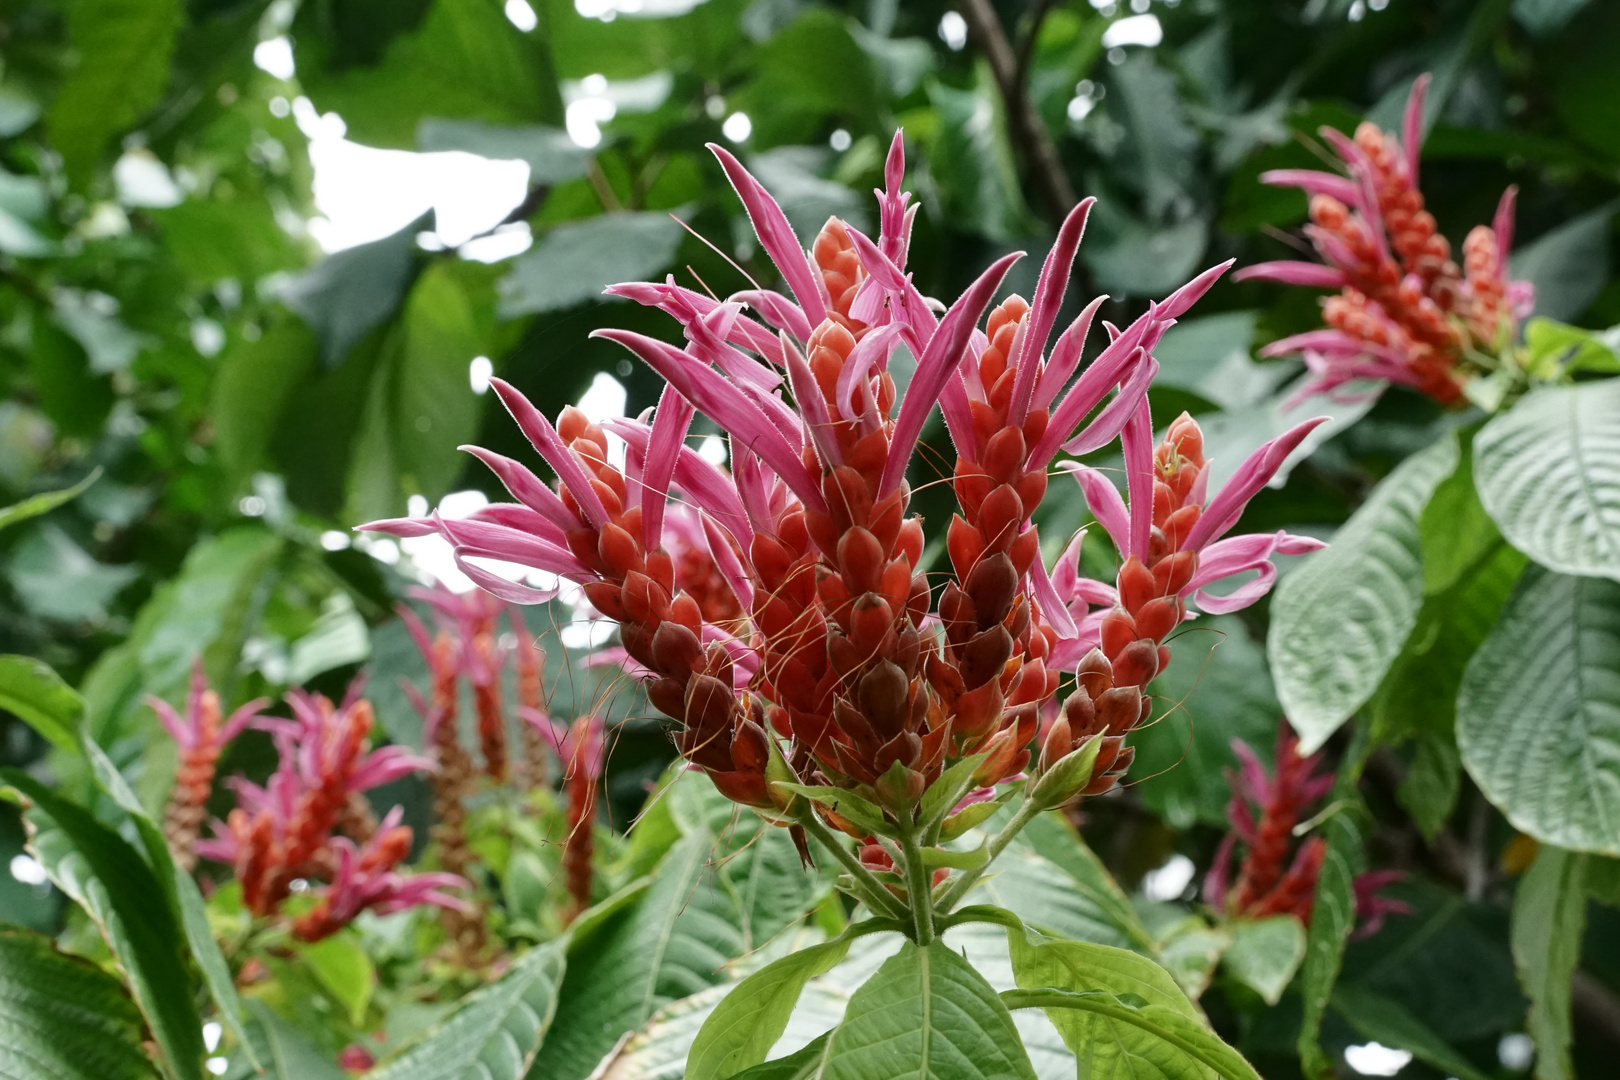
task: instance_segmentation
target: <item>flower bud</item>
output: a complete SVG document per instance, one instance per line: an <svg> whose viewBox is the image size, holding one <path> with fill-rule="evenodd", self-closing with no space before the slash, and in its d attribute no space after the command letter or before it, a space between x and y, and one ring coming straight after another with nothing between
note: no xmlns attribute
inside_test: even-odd
<svg viewBox="0 0 1620 1080"><path fill-rule="evenodd" d="M1080 746L1046 768L1030 790L1029 798L1032 804L1046 810L1058 808L1077 796L1091 780L1101 744L1103 740L1101 736L1093 736Z"/></svg>

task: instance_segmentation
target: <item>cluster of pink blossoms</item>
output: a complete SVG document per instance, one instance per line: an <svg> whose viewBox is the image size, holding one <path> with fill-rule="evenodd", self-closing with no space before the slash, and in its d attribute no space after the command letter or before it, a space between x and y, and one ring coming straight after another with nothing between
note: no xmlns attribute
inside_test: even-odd
<svg viewBox="0 0 1620 1080"><path fill-rule="evenodd" d="M731 799L771 812L787 801L771 780L791 773L801 783L855 789L902 817L950 762L977 756L976 783L992 787L1101 735L1104 744L1088 792L1107 790L1130 761L1122 739L1152 711L1145 687L1169 659L1165 641L1193 604L1224 611L1253 601L1271 585L1270 555L1318 546L1287 534L1229 537L1245 506L1315 424L1303 424L1258 451L1220 492L1211 492L1196 421L1183 417L1155 449L1146 399L1157 342L1227 268L1208 270L1123 328L1105 324L1108 341L1082 370L1082 353L1101 297L1052 340L1091 200L1067 218L1045 263L1031 304L1012 296L983 318L1015 255L1000 259L948 307L921 295L905 267L915 206L901 189L904 145L897 134L887 161L877 240L831 218L807 252L766 190L725 150L714 148L789 293L753 287L722 301L668 282L618 285L608 291L665 310L681 324L684 348L624 330L599 330L646 362L668 383L651 417L598 424L567 408L554 425L504 381L492 386L559 482L552 488L521 462L474 448L516 498L459 521L433 517L375 522L366 527L400 536L443 535L464 572L492 594L516 603L540 603L553 594L494 575L476 560L510 561L580 584L596 609L617 622L625 654L646 673L650 701L677 722L675 745ZM1033 518L1057 455L1095 452L1124 434L1128 502L1094 472L1078 470L1083 489L1125 560L1114 583L1084 581L1070 551L1049 570ZM949 479L960 506L944 533L949 567L937 589L925 575L923 519L911 513L909 474L925 422L937 403L956 453ZM698 410L729 434L731 472L715 467L685 443ZM714 579L697 586L677 569L698 535L733 604L717 605ZM1054 701L1064 672L1079 672L1060 733L1035 742L1042 708ZM888 364L902 344L918 362L903 395ZM1249 570L1259 577L1226 597L1208 591L1217 581ZM605 427L628 444L624 468L609 460ZM823 808L827 822L864 839L863 828Z"/></svg>

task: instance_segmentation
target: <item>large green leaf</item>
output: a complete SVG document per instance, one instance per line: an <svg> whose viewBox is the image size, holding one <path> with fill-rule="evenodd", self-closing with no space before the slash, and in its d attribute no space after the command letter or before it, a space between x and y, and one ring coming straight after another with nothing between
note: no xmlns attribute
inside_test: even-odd
<svg viewBox="0 0 1620 1080"><path fill-rule="evenodd" d="M30 847L57 887L87 911L116 959L170 1071L179 1080L203 1080L201 1024L185 965L182 933L169 904L161 901L166 891L135 849L84 809L19 770L0 770L0 779L22 793L34 805L28 816L35 831Z"/></svg>
<svg viewBox="0 0 1620 1080"><path fill-rule="evenodd" d="M222 1023L246 1048L251 1063L258 1064L242 1023L242 1006L230 969L214 937L201 892L192 876L175 862L164 835L105 752L86 734L81 745L98 785L128 814L140 837L149 862L166 895L172 910L178 916L188 947L217 1006Z"/></svg>
<svg viewBox="0 0 1620 1080"><path fill-rule="evenodd" d="M558 940L536 948L521 957L499 981L464 998L457 1009L416 1042L369 1075L382 1080L519 1080L528 1072L558 1010L558 992L564 978L566 941Z"/></svg>
<svg viewBox="0 0 1620 1080"><path fill-rule="evenodd" d="M827 1080L945 1080L990 1080L1034 1080L1035 1075L1008 1010L994 990L962 957L938 940L923 949L908 941L851 999L844 1020L832 1034L819 1075Z"/></svg>
<svg viewBox="0 0 1620 1080"><path fill-rule="evenodd" d="M767 1053L781 1036L807 981L828 971L847 955L853 939L845 937L801 950L776 961L747 978L731 990L709 1016L692 1045L685 1069L687 1080L722 1080L764 1061Z"/></svg>
<svg viewBox="0 0 1620 1080"><path fill-rule="evenodd" d="M545 1080L583 1080L621 1035L642 1025L658 1008L723 979L722 967L744 951L734 899L705 878L713 839L704 833L680 839L661 863L652 884L635 903L605 919L589 933L577 931L569 946L568 965L552 1034L543 1045L535 1067Z"/></svg>
<svg viewBox="0 0 1620 1080"><path fill-rule="evenodd" d="M1512 951L1520 983L1531 1004L1526 1028L1537 1046L1536 1080L1569 1080L1575 1076L1570 1060L1572 976L1578 964L1586 911L1585 868L1587 856L1544 845L1520 882L1514 900L1511 933Z"/></svg>
<svg viewBox="0 0 1620 1080"><path fill-rule="evenodd" d="M46 122L51 141L63 158L68 176L78 186L86 185L106 143L131 126L160 99L168 80L170 59L184 18L179 0L74 0L66 6L70 38L78 55L78 64L57 91Z"/></svg>
<svg viewBox="0 0 1620 1080"><path fill-rule="evenodd" d="M1278 915L1256 920L1237 920L1231 927L1232 941L1222 958L1224 971L1256 991L1270 1005L1277 1005L1304 958L1306 947L1305 927L1292 915Z"/></svg>
<svg viewBox="0 0 1620 1080"><path fill-rule="evenodd" d="M0 1076L22 1080L151 1080L156 1074L141 1048L142 1018L117 980L89 963L57 952L49 939L21 929L0 926L0 1031Z"/></svg>
<svg viewBox="0 0 1620 1080"><path fill-rule="evenodd" d="M672 263L684 231L680 223L662 212L606 214L553 228L533 248L514 261L507 276L500 283L500 312L503 317L565 309L599 297L607 285L652 277Z"/></svg>
<svg viewBox="0 0 1620 1080"><path fill-rule="evenodd" d="M1519 583L1498 624L1471 661L1462 680L1457 703L1457 737L1463 764L1485 795L1519 828L1540 840L1574 850L1620 854L1620 584L1601 578L1562 576L1533 566Z"/></svg>
<svg viewBox="0 0 1620 1080"><path fill-rule="evenodd" d="M1578 319L1597 295L1608 275L1608 245L1609 223L1616 210L1615 203L1610 202L1555 227L1514 253L1511 262L1511 276L1528 280L1535 286L1536 312L1545 317L1567 322ZM1599 79L1613 79L1612 66L1599 60ZM1603 98L1612 99L1612 92L1605 90L1598 96L1601 102L1592 102L1600 110L1612 107ZM1613 124L1606 124L1607 138L1613 139ZM1570 79L1565 88L1578 79Z"/></svg>
<svg viewBox="0 0 1620 1080"><path fill-rule="evenodd" d="M1324 1078L1332 1076L1332 1066L1319 1044L1320 1028L1343 963L1344 950L1355 923L1354 879L1366 865L1361 832L1348 811L1330 817L1321 830L1327 841L1326 855L1317 881L1300 978L1304 1009L1298 1046L1302 1068L1309 1077Z"/></svg>
<svg viewBox="0 0 1620 1080"><path fill-rule="evenodd" d="M1606 576L1620 581L1620 378L1535 391L1482 428L1476 440L1475 478L1483 505L1511 543L1541 564L1562 573Z"/></svg>
<svg viewBox="0 0 1620 1080"><path fill-rule="evenodd" d="M262 1065L262 1073L246 1060L238 1060L226 1080L259 1080L262 1076L274 1080L346 1080L349 1075L309 1042L299 1030L276 1014L265 1002L250 999L248 1007L247 1041L244 1045Z"/></svg>
<svg viewBox="0 0 1620 1080"><path fill-rule="evenodd" d="M221 357L212 388L211 414L217 427L216 443L220 459L239 485L265 465L271 438L296 386L316 367L317 344L310 330L301 320L287 318L265 330L257 340L234 342Z"/></svg>
<svg viewBox="0 0 1620 1080"><path fill-rule="evenodd" d="M1459 456L1455 436L1449 435L1406 461L1385 479L1366 502L1335 535L1329 548L1312 556L1280 582L1274 602L1267 647L1279 696L1290 722L1301 737L1301 752L1314 752L1372 695L1415 627L1424 589L1418 518L1437 485L1453 471Z"/></svg>
<svg viewBox="0 0 1620 1080"><path fill-rule="evenodd" d="M1333 1007L1364 1037L1389 1047L1405 1049L1421 1060L1460 1080L1488 1080L1482 1072L1396 1001L1355 984L1342 983L1336 987L1332 996Z"/></svg>
<svg viewBox="0 0 1620 1080"><path fill-rule="evenodd" d="M79 695L61 679L53 669L42 661L26 656L4 655L0 657L0 707L18 716L60 749L77 755L79 748L75 732L85 707Z"/></svg>
<svg viewBox="0 0 1620 1080"><path fill-rule="evenodd" d="M1118 1077L1122 1080L1262 1080L1240 1053L1220 1040L1201 1022L1163 1004L1141 1003L1141 998L1117 996L1102 990L1076 991L1049 988L1003 992L1002 999L1012 1008L1044 1008L1049 1014L1071 1012L1095 1018L1106 1031L1106 1037L1078 1047L1079 1075L1090 1078Z"/></svg>
<svg viewBox="0 0 1620 1080"><path fill-rule="evenodd" d="M303 319L319 340L321 366L328 370L338 367L357 343L396 312L412 279L417 233L427 225L425 216L393 234L331 254L307 270L277 287L277 297Z"/></svg>

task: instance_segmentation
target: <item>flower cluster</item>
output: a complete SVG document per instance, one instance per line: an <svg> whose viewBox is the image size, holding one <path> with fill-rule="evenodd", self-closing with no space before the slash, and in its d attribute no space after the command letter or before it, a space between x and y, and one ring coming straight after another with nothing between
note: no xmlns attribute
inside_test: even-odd
<svg viewBox="0 0 1620 1080"><path fill-rule="evenodd" d="M1354 380L1367 379L1411 385L1447 406L1460 401L1468 377L1492 366L1513 343L1517 328L1534 306L1531 284L1507 279L1507 262L1512 240L1515 188L1505 190L1491 226L1478 225L1466 236L1459 268L1418 187L1423 103L1429 79L1425 74L1413 86L1400 139L1364 121L1351 139L1326 126L1320 131L1344 163L1348 176L1309 170L1279 170L1261 174L1263 183L1301 188L1309 194L1311 224L1305 229L1326 265L1289 261L1265 263L1244 269L1234 276L1340 290L1322 303L1327 328L1290 336L1267 346L1266 355L1302 354L1313 375L1300 394L1332 392Z"/></svg>
<svg viewBox="0 0 1620 1080"><path fill-rule="evenodd" d="M507 383L491 385L559 482L554 490L518 461L474 448L517 499L463 519L395 519L366 526L401 536L444 535L464 572L493 594L517 603L540 603L551 593L493 575L474 559L511 561L579 584L596 609L617 622L624 652L647 673L650 702L677 722L676 747L731 799L774 814L787 810L793 795L778 781L856 790L906 828L924 791L950 763L972 758L978 787L1015 779L1029 770L1039 712L1057 693L1063 668L1079 662L1092 705L1069 710L1067 745L1099 733L1122 736L1147 710L1142 688L1164 662L1160 649L1191 592L1211 611L1240 606L1270 587L1269 554L1315 546L1283 535L1220 540L1310 425L1267 445L1210 501L1196 423L1180 421L1156 460L1145 400L1158 340L1227 267L1210 269L1121 329L1081 371L1082 352L1101 297L1051 340L1091 200L1065 220L1029 302L1012 296L981 320L1016 254L995 262L948 308L919 294L905 266L914 207L901 189L904 145L897 134L886 165L876 240L833 218L805 251L776 203L727 151L714 148L792 296L755 287L720 301L669 282L617 285L608 291L666 311L682 324L685 348L623 330L597 331L636 354L668 383L650 419L595 422L569 407L554 425ZM1089 454L1125 433L1132 509L1103 500L1093 472L1079 474L1127 558L1117 585L1079 584L1077 570L1045 568L1034 517L1058 453ZM950 570L937 594L925 575L923 519L911 513L908 475L924 424L937 402L956 453L949 478L959 506L944 535ZM699 409L730 435L730 474L684 443ZM1260 570L1260 580L1229 597L1209 598L1205 586L1242 570ZM902 344L918 362L903 394L888 363ZM702 537L706 573L693 577L677 555ZM825 820L864 840L872 829L822 807ZM628 446L623 469L608 458L608 431ZM1114 741L1103 769L1117 775L1129 758ZM1091 620L1088 603L1104 596L1112 611Z"/></svg>
<svg viewBox="0 0 1620 1080"><path fill-rule="evenodd" d="M370 816L362 792L433 765L397 746L366 750L374 719L370 703L357 695L357 686L339 707L320 695L294 691L288 697L294 719L258 718L254 725L270 732L279 752L279 766L263 788L237 777L229 781L239 801L225 822L215 822L213 838L196 843L198 855L230 865L242 888L244 905L256 916L274 915L299 883L325 883L314 890L317 904L293 922L295 936L314 941L333 932L367 907L384 913L423 903L451 908L462 903L440 890L466 885L462 878L451 874L400 875L396 869L410 851L411 830L398 824L401 811L396 807L379 826Z"/></svg>
<svg viewBox="0 0 1620 1080"><path fill-rule="evenodd" d="M200 656L195 662L183 717L168 703L152 695L146 701L175 742L179 755L174 784L164 812L164 834L177 863L189 872L196 864L195 846L206 815L206 805L212 791L218 760L225 745L257 718L270 701L262 698L247 702L222 721L222 708L218 694L208 686Z"/></svg>
<svg viewBox="0 0 1620 1080"><path fill-rule="evenodd" d="M1303 812L1332 789L1333 775L1320 773L1321 755L1299 755L1297 740L1283 723L1277 736L1275 776L1269 775L1250 747L1238 738L1231 743L1241 768L1227 777L1233 793L1226 812L1232 830L1224 837L1202 888L1205 901L1227 916L1255 919L1287 914L1309 925L1317 882L1328 847L1321 836L1310 837L1288 858ZM1411 908L1403 902L1377 895L1377 890L1405 876L1398 871L1377 871L1360 875L1353 885L1361 938L1376 933L1390 914L1410 914ZM1233 881L1232 861L1239 841L1246 851Z"/></svg>

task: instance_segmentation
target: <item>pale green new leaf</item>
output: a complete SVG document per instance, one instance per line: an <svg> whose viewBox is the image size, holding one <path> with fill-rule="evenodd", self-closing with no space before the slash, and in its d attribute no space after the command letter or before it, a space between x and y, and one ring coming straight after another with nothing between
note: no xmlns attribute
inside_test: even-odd
<svg viewBox="0 0 1620 1080"><path fill-rule="evenodd" d="M375 1080L522 1080L533 1062L557 1012L559 989L564 977L566 940L560 939L531 950L516 961L509 972L498 981L466 997L451 1014L418 1041L369 1074Z"/></svg>
<svg viewBox="0 0 1620 1080"><path fill-rule="evenodd" d="M69 488L36 494L0 509L0 530L21 522L44 514L74 499L99 478L102 471L99 465L86 477Z"/></svg>
<svg viewBox="0 0 1620 1080"><path fill-rule="evenodd" d="M59 953L48 939L20 928L0 927L0 1032L0 1076L31 1080L36 1077L57 1080L151 1080L156 1074L141 1048L142 1019L118 980L85 961Z"/></svg>
<svg viewBox="0 0 1620 1080"><path fill-rule="evenodd" d="M80 753L75 732L84 708L79 695L47 664L30 656L0 655L0 707L22 719L58 748L72 754Z"/></svg>
<svg viewBox="0 0 1620 1080"><path fill-rule="evenodd" d="M1301 753L1314 752L1374 693L1416 624L1424 590L1418 518L1437 485L1453 471L1459 456L1455 435L1449 435L1409 459L1381 482L1367 501L1334 536L1330 548L1317 553L1281 581L1273 604L1268 650L1280 700L1291 724L1301 737Z"/></svg>
<svg viewBox="0 0 1620 1080"><path fill-rule="evenodd" d="M1539 563L1565 574L1606 576L1620 581L1620 378L1536 390L1486 425L1477 436L1474 472L1482 503L1510 542Z"/></svg>
<svg viewBox="0 0 1620 1080"><path fill-rule="evenodd" d="M1476 652L1463 677L1457 701L1457 737L1463 764L1485 795L1521 830L1544 842L1575 850L1620 854L1620 584L1602 578L1564 576L1533 566L1519 583L1496 628Z"/></svg>
<svg viewBox="0 0 1620 1080"><path fill-rule="evenodd" d="M1531 1004L1526 1028L1537 1046L1535 1075L1538 1080L1570 1080L1575 1076L1570 1059L1572 977L1579 961L1586 906L1585 856L1544 845L1517 887L1511 922L1511 946L1520 983Z"/></svg>
<svg viewBox="0 0 1620 1080"><path fill-rule="evenodd" d="M1306 948L1306 930L1298 919L1290 915L1280 915L1257 920L1238 920L1231 925L1232 941L1223 958L1224 971L1256 991L1270 1005L1276 1005L1304 959Z"/></svg>

